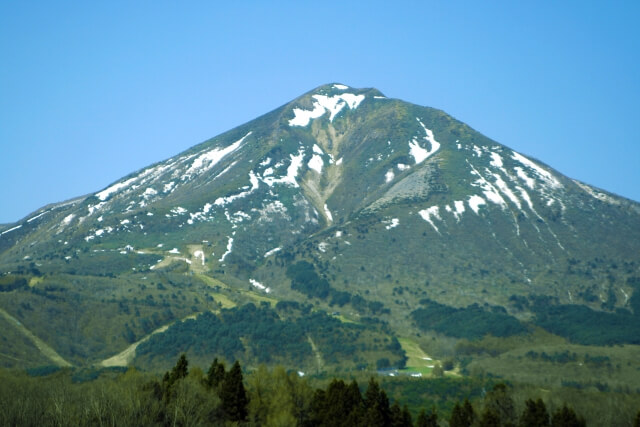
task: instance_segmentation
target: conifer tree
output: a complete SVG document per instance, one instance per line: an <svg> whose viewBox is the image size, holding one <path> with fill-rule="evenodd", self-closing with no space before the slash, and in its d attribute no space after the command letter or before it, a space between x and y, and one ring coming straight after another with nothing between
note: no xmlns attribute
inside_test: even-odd
<svg viewBox="0 0 640 427"><path fill-rule="evenodd" d="M535 402L531 399L528 399L525 403L525 408L520 419L520 426L525 427L548 427L550 424L549 414L543 401L539 397Z"/></svg>
<svg viewBox="0 0 640 427"><path fill-rule="evenodd" d="M435 406L430 411L428 415L424 409L421 410L418 416L416 423L416 427L438 427L438 418Z"/></svg>
<svg viewBox="0 0 640 427"><path fill-rule="evenodd" d="M188 361L185 354L183 352L175 365L170 372L166 372L163 378L163 398L166 404L170 401L174 392L174 386L177 381L183 378L186 378L188 374Z"/></svg>
<svg viewBox="0 0 640 427"><path fill-rule="evenodd" d="M389 401L385 391L381 390L377 382L374 378L371 378L366 392L364 402L366 410L364 420L365 425L373 427L385 427L389 425L391 420L391 415L389 405Z"/></svg>
<svg viewBox="0 0 640 427"><path fill-rule="evenodd" d="M449 421L450 427L468 427L472 425L475 419L475 413L468 399L465 399L464 403L461 406L458 401L454 407Z"/></svg>
<svg viewBox="0 0 640 427"><path fill-rule="evenodd" d="M173 383L179 379L184 378L188 375L188 361L185 354L183 353L172 370L170 376L170 382Z"/></svg>
<svg viewBox="0 0 640 427"><path fill-rule="evenodd" d="M485 397L483 417L487 414L487 420L491 420L495 416L497 416L500 425L508 426L515 425L516 419L515 408L513 400L508 392L507 387L504 383L498 383L493 388Z"/></svg>
<svg viewBox="0 0 640 427"><path fill-rule="evenodd" d="M564 403L563 407L554 412L551 421L551 427L585 427L586 423L584 419L578 416L573 409L568 407Z"/></svg>
<svg viewBox="0 0 640 427"><path fill-rule="evenodd" d="M397 401L396 401L391 405L390 409L391 423L391 427L402 427L402 411Z"/></svg>
<svg viewBox="0 0 640 427"><path fill-rule="evenodd" d="M222 407L226 419L230 421L244 421L248 415L247 410L248 400L245 388L243 382L242 370L238 361L236 361L230 370L225 376L220 389L220 398L222 402Z"/></svg>
<svg viewBox="0 0 640 427"><path fill-rule="evenodd" d="M223 362L219 362L217 356L213 361L208 371L207 376L206 382L208 387L216 389L220 386L224 379L226 373L225 366Z"/></svg>

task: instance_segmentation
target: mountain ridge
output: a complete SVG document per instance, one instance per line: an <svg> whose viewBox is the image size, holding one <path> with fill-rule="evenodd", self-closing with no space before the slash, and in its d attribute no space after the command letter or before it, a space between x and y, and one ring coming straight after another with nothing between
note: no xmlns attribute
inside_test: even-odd
<svg viewBox="0 0 640 427"><path fill-rule="evenodd" d="M635 312L632 303L640 278L640 204L566 177L547 165L484 136L443 111L388 98L375 88L355 89L337 82L320 86L263 115L168 158L127 175L95 193L48 205L0 231L0 266L8 291L0 293L0 306L31 328L68 360L105 360L159 327L194 314L229 309L248 302L271 304L293 300L330 313L339 309L346 320L357 322L374 315L390 326L389 333L424 334L422 317L411 317L415 312L457 310L456 317L478 316L490 323L507 315L520 322L544 322L538 301L543 297L551 307L580 306L615 316ZM55 312L68 320L75 309L76 341L56 338L46 324L56 325ZM92 312L118 311L93 338L87 336ZM309 314L301 310L277 325L291 329ZM45 311L30 317L35 306ZM260 312L267 320L275 314Z"/></svg>

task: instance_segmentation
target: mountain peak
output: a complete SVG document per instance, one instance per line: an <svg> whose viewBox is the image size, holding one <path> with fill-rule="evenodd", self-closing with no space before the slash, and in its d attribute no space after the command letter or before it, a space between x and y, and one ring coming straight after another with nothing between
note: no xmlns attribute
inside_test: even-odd
<svg viewBox="0 0 640 427"><path fill-rule="evenodd" d="M150 295L144 282L173 286L182 275L215 280L215 300L238 296L238 302L251 297L284 300L315 300L320 304L352 304L349 310L370 316L369 304L378 303L397 318L406 318L423 298L454 306L480 302L518 312L513 302L526 295L548 295L563 303L578 303L611 311L629 306L629 296L635 291L629 276L636 274L640 249L640 216L636 205L575 181L482 135L439 110L387 98L377 89L330 83L318 87L282 107L163 161L134 173L89 196L43 208L21 222L0 228L0 271L25 272L28 264L48 277L43 283L33 280L35 290L58 289L60 283L81 283L86 277L144 301ZM290 278L295 268L302 268L300 275L319 278L303 285ZM30 299L41 295L24 288Z"/></svg>
<svg viewBox="0 0 640 427"><path fill-rule="evenodd" d="M308 125L312 119L320 118L328 113L330 123L346 107L351 110L355 110L365 99L387 99L384 95L376 89L371 88L359 89L355 88L339 83L330 83L318 87L293 101L294 106L293 111L294 117L288 121L290 126L300 126L304 127Z"/></svg>

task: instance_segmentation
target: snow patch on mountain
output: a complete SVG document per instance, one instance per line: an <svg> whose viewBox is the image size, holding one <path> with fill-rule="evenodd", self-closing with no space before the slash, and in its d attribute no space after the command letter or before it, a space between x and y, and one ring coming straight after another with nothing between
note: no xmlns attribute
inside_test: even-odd
<svg viewBox="0 0 640 427"><path fill-rule="evenodd" d="M289 120L289 125L305 127L309 124L311 120L322 116L327 112L331 113L329 119L332 122L336 115L346 106L352 109L356 109L365 98L365 95L357 95L349 93L345 93L337 95L331 96L317 94L312 96L314 99L312 110L306 110L299 108L293 108L294 118Z"/></svg>
<svg viewBox="0 0 640 427"><path fill-rule="evenodd" d="M302 164L304 159L304 149L300 148L296 155L290 153L290 164L287 169L287 175L280 178L276 178L272 176L262 176L261 180L270 187L276 184L283 184L288 185L294 187L300 187L296 180L298 173L298 171Z"/></svg>
<svg viewBox="0 0 640 427"><path fill-rule="evenodd" d="M491 152L490 155L492 159L490 162L490 166L491 165L498 168L503 168L503 162L502 158L499 154L495 152Z"/></svg>
<svg viewBox="0 0 640 427"><path fill-rule="evenodd" d="M389 221L384 221L385 224L388 224L385 227L386 230L389 230L398 226L399 224L399 219L397 218L393 218Z"/></svg>
<svg viewBox="0 0 640 427"><path fill-rule="evenodd" d="M473 195L471 196L470 196L467 202L469 205L469 207L473 210L475 214L478 214L480 205L486 205L486 204L485 200L481 197L477 195Z"/></svg>
<svg viewBox="0 0 640 427"><path fill-rule="evenodd" d="M253 279L249 279L250 284L256 288L261 290L265 292L266 293L270 293L271 291L271 289L270 288L265 286L261 283Z"/></svg>
<svg viewBox="0 0 640 427"><path fill-rule="evenodd" d="M618 205L621 203L619 201L608 195L597 191L593 188L576 180L573 180L574 183L578 185L578 186L592 197L604 202L616 205Z"/></svg>
<svg viewBox="0 0 640 427"><path fill-rule="evenodd" d="M525 171L520 167L514 167L514 171L515 170L518 177L525 182L526 186L531 189L535 189L535 180L527 175Z"/></svg>
<svg viewBox="0 0 640 427"><path fill-rule="evenodd" d="M253 208L250 211L255 212L259 215L257 219L258 223L267 222L273 222L275 214L281 216L288 221L290 218L287 214L287 209L281 201L277 200L263 205L261 209Z"/></svg>
<svg viewBox="0 0 640 427"><path fill-rule="evenodd" d="M226 251L221 257L218 261L221 262L223 262L227 255L231 253L232 251L234 238L228 236L228 243L227 241Z"/></svg>
<svg viewBox="0 0 640 427"><path fill-rule="evenodd" d="M282 250L281 249L279 246L268 251L264 254L264 258L266 258Z"/></svg>
<svg viewBox="0 0 640 427"><path fill-rule="evenodd" d="M536 174L552 188L559 188L563 185L549 172L534 162L520 154L514 151L512 152L512 158L536 173Z"/></svg>
<svg viewBox="0 0 640 427"><path fill-rule="evenodd" d="M322 173L323 161L321 156L317 154L314 154L311 159L308 163L308 167L314 170L320 174Z"/></svg>
<svg viewBox="0 0 640 427"><path fill-rule="evenodd" d="M429 129L421 122L419 118L416 118L424 130L426 135L422 138L429 143L432 148L428 149L421 147L417 139L413 138L409 143L410 153L414 158L417 165L421 163L436 152L440 148L440 144L437 140L436 142L433 132Z"/></svg>
<svg viewBox="0 0 640 427"><path fill-rule="evenodd" d="M11 228L0 233L0 236L19 229L23 226L22 225L18 225Z"/></svg>
<svg viewBox="0 0 640 427"><path fill-rule="evenodd" d="M228 155L239 149L247 137L251 135L251 131L237 141L226 147L222 148L214 148L203 153L197 156L190 166L185 172L182 177L183 180L187 180L191 178L195 175L198 175L203 173L215 166L218 162Z"/></svg>
<svg viewBox="0 0 640 427"><path fill-rule="evenodd" d="M395 177L395 175L392 169L391 169L387 171L385 175L385 182L388 183L392 181Z"/></svg>
<svg viewBox="0 0 640 427"><path fill-rule="evenodd" d="M202 264L204 267L205 263L205 255L203 251L201 250L196 250L193 254L193 256L197 259L201 259Z"/></svg>
<svg viewBox="0 0 640 427"><path fill-rule="evenodd" d="M136 177L128 179L122 182L117 183L111 186L100 192L96 193L96 196L102 201L106 201L112 194L117 192L129 186L138 179Z"/></svg>
<svg viewBox="0 0 640 427"><path fill-rule="evenodd" d="M333 222L333 218L331 213L326 203L324 205L324 209L325 215L327 219L329 222Z"/></svg>
<svg viewBox="0 0 640 427"><path fill-rule="evenodd" d="M253 171L249 171L249 177L251 185L250 189L231 196L217 198L214 202L214 205L219 206L224 206L231 203L236 200L246 197L257 190L259 187L259 180Z"/></svg>
<svg viewBox="0 0 640 427"><path fill-rule="evenodd" d="M426 209L419 211L418 214L433 227L435 231L439 233L439 229L435 224L432 219L432 217L436 219L441 220L439 212L439 206L433 206Z"/></svg>
<svg viewBox="0 0 640 427"><path fill-rule="evenodd" d="M475 181L471 183L472 186L481 188L486 198L490 201L501 206L501 208L506 209L507 205L503 197L500 195L498 190L467 161L471 169L471 174L477 177Z"/></svg>
<svg viewBox="0 0 640 427"><path fill-rule="evenodd" d="M507 196L508 199L518 207L518 209L522 209L520 201L499 174L492 174L495 179L495 183L497 187L503 194Z"/></svg>

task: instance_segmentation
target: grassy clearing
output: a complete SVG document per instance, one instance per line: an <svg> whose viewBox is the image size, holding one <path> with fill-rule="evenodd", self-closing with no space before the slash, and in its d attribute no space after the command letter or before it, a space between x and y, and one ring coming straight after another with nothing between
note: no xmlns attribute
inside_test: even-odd
<svg viewBox="0 0 640 427"><path fill-rule="evenodd" d="M406 354L407 358L406 368L402 370L402 372L411 373L419 373L426 377L431 374L434 364L439 363L437 360L433 360L430 356L425 353L416 342L408 338L397 338Z"/></svg>
<svg viewBox="0 0 640 427"><path fill-rule="evenodd" d="M196 274L196 277L203 281L203 282L209 286L214 287L219 287L223 289L230 289L230 287L226 284L217 279L211 277L204 274Z"/></svg>
<svg viewBox="0 0 640 427"><path fill-rule="evenodd" d="M43 277L31 277L29 280L29 287L34 287L41 283L44 279Z"/></svg>
<svg viewBox="0 0 640 427"><path fill-rule="evenodd" d="M237 306L237 304L230 299L225 295L220 293L210 293L210 294L214 299L216 302L220 303L222 309L223 308L232 308Z"/></svg>
<svg viewBox="0 0 640 427"><path fill-rule="evenodd" d="M272 308L273 307L280 301L277 299L258 294L254 292L242 290L239 290L239 292L248 297L259 303L262 302L266 302L270 304Z"/></svg>
<svg viewBox="0 0 640 427"><path fill-rule="evenodd" d="M343 323L350 324L359 324L359 322L346 318L344 315L340 314L332 314L333 317L339 320Z"/></svg>

